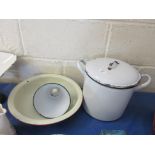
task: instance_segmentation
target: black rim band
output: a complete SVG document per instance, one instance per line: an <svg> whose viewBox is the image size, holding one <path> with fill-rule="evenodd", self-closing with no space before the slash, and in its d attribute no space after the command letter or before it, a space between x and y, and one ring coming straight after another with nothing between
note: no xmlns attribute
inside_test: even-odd
<svg viewBox="0 0 155 155"><path fill-rule="evenodd" d="M94 81L95 82L101 85L109 88L118 89L128 89L136 87L139 83L140 81L137 82L137 84L124 87L119 87L108 84L104 84L99 82L94 79L85 71L88 77Z"/></svg>

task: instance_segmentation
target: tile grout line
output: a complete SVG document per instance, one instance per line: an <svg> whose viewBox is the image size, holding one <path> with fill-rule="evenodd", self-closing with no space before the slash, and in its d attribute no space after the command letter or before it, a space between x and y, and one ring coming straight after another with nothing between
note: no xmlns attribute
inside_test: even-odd
<svg viewBox="0 0 155 155"><path fill-rule="evenodd" d="M75 59L69 60L71 59L58 59L50 58L36 57L24 55L22 56L18 56L22 59L30 59L34 60L32 59L36 60L49 61L57 61L70 62L74 62L78 61Z"/></svg>
<svg viewBox="0 0 155 155"><path fill-rule="evenodd" d="M137 21L122 19L89 19L87 20L91 23L102 22L100 23L105 22L109 24L111 23L112 24L118 23L119 24L136 25L143 26L149 26L154 27L155 25L155 23L151 22L140 21L136 20Z"/></svg>
<svg viewBox="0 0 155 155"><path fill-rule="evenodd" d="M26 49L24 44L23 35L21 28L21 26L20 19L17 19L19 32L20 37L23 50L24 53L22 54L25 55L27 54Z"/></svg>
<svg viewBox="0 0 155 155"><path fill-rule="evenodd" d="M107 20L105 21L109 24L114 24L118 25L122 24L125 25L134 26L134 25L136 26L149 27L147 26L151 27L155 27L155 23L146 23L148 22L144 23L146 22L131 21L117 20Z"/></svg>
<svg viewBox="0 0 155 155"><path fill-rule="evenodd" d="M65 65L64 67L65 63L66 62L62 62L61 65L62 65L61 74L64 75L65 75Z"/></svg>
<svg viewBox="0 0 155 155"><path fill-rule="evenodd" d="M108 29L107 32L108 30L107 35L107 39L106 44L105 53L104 57L106 58L108 53L110 42L112 31L112 24L110 22L108 25Z"/></svg>

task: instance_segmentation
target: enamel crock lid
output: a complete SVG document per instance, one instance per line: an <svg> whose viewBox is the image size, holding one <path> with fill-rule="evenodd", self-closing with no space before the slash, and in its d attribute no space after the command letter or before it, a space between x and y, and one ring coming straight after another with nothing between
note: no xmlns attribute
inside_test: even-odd
<svg viewBox="0 0 155 155"><path fill-rule="evenodd" d="M38 113L47 118L54 118L62 115L68 110L70 103L70 96L67 90L62 86L58 84L50 83L44 85L39 88L38 89L35 94L33 99L33 103L35 108Z"/></svg>
<svg viewBox="0 0 155 155"><path fill-rule="evenodd" d="M141 77L141 76L137 70L132 66L127 63L120 60L109 58L98 58L87 62L86 67L86 72L88 76L97 82L106 86L116 88L128 88L133 87L140 81Z"/></svg>

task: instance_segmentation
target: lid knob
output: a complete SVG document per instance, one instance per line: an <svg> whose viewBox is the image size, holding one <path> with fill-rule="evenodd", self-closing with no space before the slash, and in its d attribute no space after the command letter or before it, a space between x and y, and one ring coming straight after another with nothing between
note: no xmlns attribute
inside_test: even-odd
<svg viewBox="0 0 155 155"><path fill-rule="evenodd" d="M59 95L59 88L53 88L50 92L51 96L54 96L55 97Z"/></svg>

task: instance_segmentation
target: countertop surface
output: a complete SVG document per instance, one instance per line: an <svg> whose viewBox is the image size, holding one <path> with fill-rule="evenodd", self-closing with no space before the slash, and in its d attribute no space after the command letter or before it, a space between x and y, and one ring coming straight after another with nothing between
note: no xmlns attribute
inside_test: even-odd
<svg viewBox="0 0 155 155"><path fill-rule="evenodd" d="M149 135L153 134L153 115L155 111L155 93L136 92L131 99L128 106L125 111L122 117L119 119L115 121L107 122L99 121L86 114L82 106L77 113L68 119L60 123L54 124L55 125L41 126L34 126L25 124L17 120L11 115L9 111L8 110L7 115L11 123L12 123L16 130L17 134L22 135L40 135L38 134L45 135L57 134L74 135L100 135L102 130L123 130L129 135ZM4 94L8 96L11 91L15 86L15 84L0 84L0 91L4 93ZM7 109L7 102L2 105Z"/></svg>

